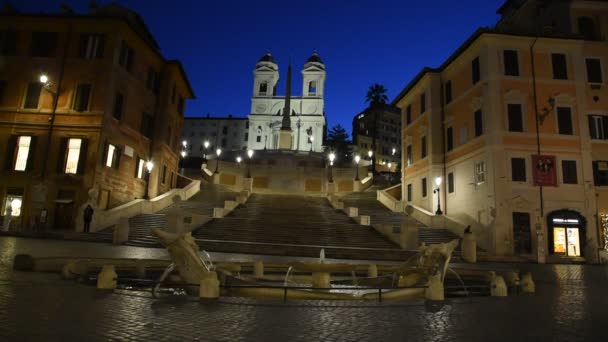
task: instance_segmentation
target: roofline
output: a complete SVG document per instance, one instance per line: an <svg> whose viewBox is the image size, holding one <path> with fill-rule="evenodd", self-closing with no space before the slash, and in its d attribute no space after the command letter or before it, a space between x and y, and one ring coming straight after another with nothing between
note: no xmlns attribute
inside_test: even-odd
<svg viewBox="0 0 608 342"><path fill-rule="evenodd" d="M204 116L206 117L184 117L185 120L248 120L248 118L246 117L210 117Z"/></svg>
<svg viewBox="0 0 608 342"><path fill-rule="evenodd" d="M181 61L177 60L167 60L166 63L168 65L176 65L181 73L183 78L190 93L190 99L196 99L196 96L193 89L186 72Z"/></svg>
<svg viewBox="0 0 608 342"><path fill-rule="evenodd" d="M397 102L401 100L427 73L438 73L443 71L456 59L465 51L480 37L485 34L493 34L505 36L536 38L561 39L578 40L585 40L578 36L562 36L558 35L552 36L540 36L531 34L517 33L502 32L498 30L489 28L479 28L461 45L437 68L425 67L418 73L390 103L391 106L396 106Z"/></svg>

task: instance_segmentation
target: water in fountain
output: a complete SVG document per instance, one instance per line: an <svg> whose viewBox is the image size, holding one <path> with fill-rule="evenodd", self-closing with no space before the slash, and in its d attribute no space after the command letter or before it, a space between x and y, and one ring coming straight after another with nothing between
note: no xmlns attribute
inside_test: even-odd
<svg viewBox="0 0 608 342"><path fill-rule="evenodd" d="M284 280L284 286L287 287L288 283L288 279L291 272L293 268L291 267L293 266L289 266L289 267L286 273Z"/></svg>
<svg viewBox="0 0 608 342"><path fill-rule="evenodd" d="M468 291L462 279L459 274L452 269L448 267L447 269L453 273L457 278L460 281L461 285L463 288L466 296L468 297L469 295Z"/></svg>
<svg viewBox="0 0 608 342"><path fill-rule="evenodd" d="M319 259L320 263L324 263L325 257L325 252L323 247L320 251Z"/></svg>

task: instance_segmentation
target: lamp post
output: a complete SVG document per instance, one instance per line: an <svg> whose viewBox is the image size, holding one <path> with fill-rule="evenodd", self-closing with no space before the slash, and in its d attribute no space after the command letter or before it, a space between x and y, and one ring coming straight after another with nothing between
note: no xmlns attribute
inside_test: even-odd
<svg viewBox="0 0 608 342"><path fill-rule="evenodd" d="M220 156L222 151L221 148L218 148L216 151L217 158L216 161L216 167L214 173L219 173L218 169L219 169Z"/></svg>
<svg viewBox="0 0 608 342"><path fill-rule="evenodd" d="M240 165L242 164L240 164L242 160L242 157L241 156L237 156L236 159L238 167L240 168Z"/></svg>
<svg viewBox="0 0 608 342"><path fill-rule="evenodd" d="M370 171L373 171L373 167L372 163L373 163L372 157L373 155L373 151L371 150L368 151L368 155L370 162Z"/></svg>
<svg viewBox="0 0 608 342"><path fill-rule="evenodd" d="M181 157L181 173L184 174L184 162L185 158L187 155L187 154L186 150L182 150L180 153Z"/></svg>
<svg viewBox="0 0 608 342"><path fill-rule="evenodd" d="M154 163L150 160L148 160L145 165L147 171L146 174L146 187L144 197L144 199L148 200L149 198L149 188L150 178L151 172L154 166Z"/></svg>
<svg viewBox="0 0 608 342"><path fill-rule="evenodd" d="M328 158L330 162L328 171L329 171L328 175L328 179L329 183L333 183L333 173L332 175L333 163L334 161L336 156L332 151L328 156Z"/></svg>
<svg viewBox="0 0 608 342"><path fill-rule="evenodd" d="M311 154L313 150L314 136L311 135L309 138L310 144L310 152Z"/></svg>
<svg viewBox="0 0 608 342"><path fill-rule="evenodd" d="M252 149L250 149L247 151L248 159L247 174L247 178L251 178L251 162L254 152Z"/></svg>
<svg viewBox="0 0 608 342"><path fill-rule="evenodd" d="M204 161L207 162L207 150L210 144L209 141L204 141L203 145L204 149Z"/></svg>
<svg viewBox="0 0 608 342"><path fill-rule="evenodd" d="M442 177L436 177L435 179L435 183L437 186L437 187L434 191L435 194L436 192L438 197L437 202L437 209L435 213L437 215L442 215L443 213L441 209L440 198L440 188L442 181Z"/></svg>
<svg viewBox="0 0 608 342"><path fill-rule="evenodd" d="M45 146L45 155L48 155L49 150L51 143L52 137L52 133L58 101L59 92L60 90L58 86L56 91L52 90L52 84L47 74L42 74L39 76L39 80L45 90L51 94L52 98L52 108L51 115L49 119L49 126L47 138L47 142ZM46 172L47 163L46 160L43 164L42 175L42 179L44 179ZM63 73L63 69L60 78L60 83Z"/></svg>
<svg viewBox="0 0 608 342"><path fill-rule="evenodd" d="M359 181L359 163L361 159L359 155L356 155L354 159L356 164L356 175L354 180L357 181Z"/></svg>

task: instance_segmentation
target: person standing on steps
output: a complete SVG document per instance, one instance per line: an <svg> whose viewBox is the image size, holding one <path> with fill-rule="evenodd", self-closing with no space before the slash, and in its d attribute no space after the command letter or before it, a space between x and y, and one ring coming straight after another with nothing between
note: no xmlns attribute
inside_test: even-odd
<svg viewBox="0 0 608 342"><path fill-rule="evenodd" d="M84 232L87 232L87 234L90 230L90 223L92 219L94 211L90 204L84 209L84 216L83 214L84 220Z"/></svg>

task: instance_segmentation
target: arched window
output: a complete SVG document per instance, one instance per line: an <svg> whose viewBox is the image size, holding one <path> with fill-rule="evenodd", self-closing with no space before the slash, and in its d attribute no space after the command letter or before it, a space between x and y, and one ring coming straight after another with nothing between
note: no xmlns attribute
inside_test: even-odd
<svg viewBox="0 0 608 342"><path fill-rule="evenodd" d="M308 85L308 91L309 95L316 95L317 90L317 86L316 81L310 81Z"/></svg>
<svg viewBox="0 0 608 342"><path fill-rule="evenodd" d="M268 86L267 82L263 81L265 82L261 82L259 86L259 95L263 95L262 96L266 95Z"/></svg>
<svg viewBox="0 0 608 342"><path fill-rule="evenodd" d="M595 22L592 17L579 17L578 20L578 28L579 34L580 34L587 40L598 40L597 33Z"/></svg>

